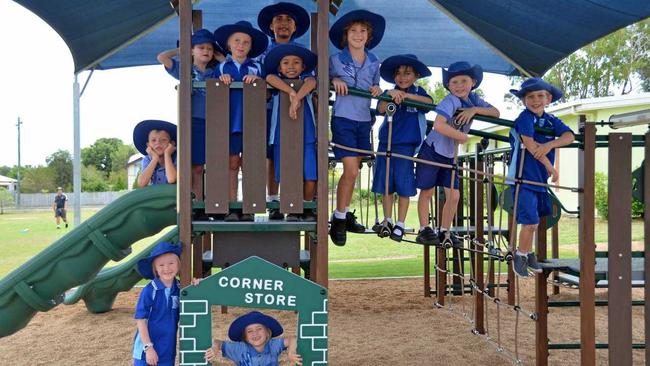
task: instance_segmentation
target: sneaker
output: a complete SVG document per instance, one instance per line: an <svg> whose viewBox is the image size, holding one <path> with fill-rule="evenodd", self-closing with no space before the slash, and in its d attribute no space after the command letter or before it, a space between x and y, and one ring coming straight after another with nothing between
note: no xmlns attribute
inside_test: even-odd
<svg viewBox="0 0 650 366"><path fill-rule="evenodd" d="M436 235L432 228L427 226L423 229L419 231L416 240L417 243L425 245L439 245L440 243L438 235Z"/></svg>
<svg viewBox="0 0 650 366"><path fill-rule="evenodd" d="M355 211L346 213L346 230L350 232L357 233L364 233L366 230L365 226L362 225L357 222L355 214L356 210Z"/></svg>
<svg viewBox="0 0 650 366"><path fill-rule="evenodd" d="M401 242L404 234L404 228L398 225L395 225L390 235L390 239L395 240L393 241Z"/></svg>
<svg viewBox="0 0 650 366"><path fill-rule="evenodd" d="M274 220L272 221L280 220L284 220L285 218L284 214L283 214L276 208L272 208L270 209L269 210L269 214L268 216L269 220Z"/></svg>
<svg viewBox="0 0 650 366"><path fill-rule="evenodd" d="M384 221L384 222L373 225L373 231L377 233L377 235L381 238L389 237L392 234L393 230L393 224L389 222Z"/></svg>
<svg viewBox="0 0 650 366"><path fill-rule="evenodd" d="M543 269L537 260L536 255L532 252L527 254L527 264L528 266L533 272L538 273L542 273Z"/></svg>
<svg viewBox="0 0 650 366"><path fill-rule="evenodd" d="M302 221L309 222L315 222L317 219L316 214L313 209L305 209L302 215Z"/></svg>
<svg viewBox="0 0 650 366"><path fill-rule="evenodd" d="M288 222L297 222L301 220L302 214L292 213L288 214L287 213L285 220Z"/></svg>
<svg viewBox="0 0 650 366"><path fill-rule="evenodd" d="M528 265L527 261L527 257L522 255L514 254L513 263L513 269L516 275L520 277L525 278L529 277L529 275L527 269Z"/></svg>
<svg viewBox="0 0 650 366"><path fill-rule="evenodd" d="M241 214L239 217L239 221L253 222L254 220L254 214Z"/></svg>
<svg viewBox="0 0 650 366"><path fill-rule="evenodd" d="M68 224L67 221L65 224L65 228L68 228Z"/></svg>
<svg viewBox="0 0 650 366"><path fill-rule="evenodd" d="M443 245L444 246L448 248L451 247L458 249L463 249L463 243L461 239L452 232L450 231L440 231L438 234L439 240ZM449 238L447 238L447 233L449 234Z"/></svg>
<svg viewBox="0 0 650 366"><path fill-rule="evenodd" d="M240 221L240 214L236 211L231 211L230 213L225 216L224 221L227 222L235 222Z"/></svg>
<svg viewBox="0 0 650 366"><path fill-rule="evenodd" d="M346 242L347 236L346 231L347 219L341 219L333 218L331 224L329 232L330 237L334 244L338 246L344 246Z"/></svg>

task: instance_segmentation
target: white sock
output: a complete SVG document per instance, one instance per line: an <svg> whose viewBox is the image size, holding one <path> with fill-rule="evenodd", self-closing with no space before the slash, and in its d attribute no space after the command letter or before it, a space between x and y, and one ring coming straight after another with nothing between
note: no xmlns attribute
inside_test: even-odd
<svg viewBox="0 0 650 366"><path fill-rule="evenodd" d="M405 224L403 222L399 221L398 221L396 225L397 226L404 228L405 226Z"/></svg>
<svg viewBox="0 0 650 366"><path fill-rule="evenodd" d="M428 227L429 226L421 226L419 230L420 231L421 231Z"/></svg>
<svg viewBox="0 0 650 366"><path fill-rule="evenodd" d="M450 229L446 228L441 227L440 230L440 231L444 233L445 232L450 231L448 230Z"/></svg>
<svg viewBox="0 0 650 366"><path fill-rule="evenodd" d="M340 212L337 210L335 210L334 213L334 217L337 219L346 219L346 213L344 212Z"/></svg>
<svg viewBox="0 0 650 366"><path fill-rule="evenodd" d="M347 206L345 208L345 213L350 212L350 208L351 207Z"/></svg>
<svg viewBox="0 0 650 366"><path fill-rule="evenodd" d="M393 224L392 218L390 217L388 217L384 219L385 221L391 224Z"/></svg>
<svg viewBox="0 0 650 366"><path fill-rule="evenodd" d="M268 195L267 197L267 201L279 201L279 195L275 194L277 195Z"/></svg>
<svg viewBox="0 0 650 366"><path fill-rule="evenodd" d="M518 248L516 254L522 256L527 256L528 253L521 252Z"/></svg>

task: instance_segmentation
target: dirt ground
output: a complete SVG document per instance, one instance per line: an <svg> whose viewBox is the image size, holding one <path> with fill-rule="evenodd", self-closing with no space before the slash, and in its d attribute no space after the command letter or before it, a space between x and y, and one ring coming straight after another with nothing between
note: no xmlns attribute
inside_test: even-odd
<svg viewBox="0 0 650 366"><path fill-rule="evenodd" d="M514 363L506 354L514 354L515 311L501 307L498 323L496 305L490 302L487 309L489 338L472 334L472 325L467 319L473 315L471 296L446 298L453 310L433 308L434 299L422 297L422 279L399 279L340 281L330 281L329 365L510 365ZM61 305L46 313L38 313L28 326L11 336L0 339L0 365L131 365L131 346L135 327L132 318L133 310L140 288L118 295L113 311L103 314L90 314L81 303L69 306ZM579 342L579 308L554 308L549 315L549 338L554 342ZM524 365L534 364L535 322L520 315L518 330L518 353ZM228 325L233 318L250 309L231 308L225 316L215 310L214 335L225 337ZM549 365L577 365L579 350L551 351ZM522 309L530 312L534 310L533 296L534 280L527 280L520 283ZM597 312L597 342L607 342L607 307L598 307ZM634 342L643 342L643 307L634 307ZM295 324L295 315L290 312L269 312L280 319L288 334L296 334L289 324ZM567 300L577 298L577 290L562 290L562 294L551 298ZM597 350L598 365L607 365L607 350ZM634 351L634 364L644 364L644 351ZM504 351L498 353L496 343L499 337ZM642 292L635 292L634 299L642 298ZM505 290L501 290L500 298L506 298ZM217 365L231 365L226 360ZM607 293L599 292L600 299Z"/></svg>

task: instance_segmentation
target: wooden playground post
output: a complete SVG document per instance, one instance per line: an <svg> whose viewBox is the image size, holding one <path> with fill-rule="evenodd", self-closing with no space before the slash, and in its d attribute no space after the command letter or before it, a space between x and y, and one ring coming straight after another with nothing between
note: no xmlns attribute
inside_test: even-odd
<svg viewBox="0 0 650 366"><path fill-rule="evenodd" d="M311 275L314 281L325 287L328 287L328 185L327 179L328 155L329 78L329 61L328 54L329 40L328 36L329 26L329 0L318 0L317 43L318 64L317 71L318 78L317 137L318 174L317 191L317 238L315 246L311 246L312 250Z"/></svg>
<svg viewBox="0 0 650 366"><path fill-rule="evenodd" d="M645 337L645 356L646 364L650 363L650 302L646 300L650 297L650 287L646 284L650 284L650 262L647 256L644 259L644 280L646 285L644 287L644 299L646 299L644 305ZM646 208L650 207L650 168L644 167L644 179L643 196L644 204ZM650 214L644 214L644 253L650 253ZM645 135L645 160L650 166L650 129Z"/></svg>
<svg viewBox="0 0 650 366"><path fill-rule="evenodd" d="M595 272L595 243L594 236L595 214L595 167L596 127L592 124L587 124L585 115L580 115L580 121L579 125L582 130L584 138L583 147L579 150L578 159L579 168L578 172L580 192L579 197L580 216L579 223L579 246L580 268L579 288L580 310L581 365L586 366L595 365Z"/></svg>
<svg viewBox="0 0 650 366"><path fill-rule="evenodd" d="M192 210L191 203L191 101L192 86L191 67L192 63L190 50L192 21L192 6L190 0L180 0L179 5L180 72L178 92L179 102L178 133L177 139L178 147L178 165L177 203L179 239L185 254L181 256L181 266L180 271L181 285L186 286L190 284L192 275L192 257L191 252L192 248L191 237L192 226L191 219Z"/></svg>
<svg viewBox="0 0 650 366"><path fill-rule="evenodd" d="M536 366L544 366L548 365L548 328L547 324L548 314L547 276L547 272L536 274L535 279L535 298L537 318L536 327ZM547 222L546 217L541 216L536 235L537 243L536 250L536 254L539 261L544 261L547 257Z"/></svg>
<svg viewBox="0 0 650 366"><path fill-rule="evenodd" d="M457 206L456 216L457 220L456 224L462 230L466 219L465 214L463 209L465 196L464 193L464 180L460 178L464 175L464 171L458 171L457 175L459 178L459 191L460 197ZM460 271L464 271L464 255L463 251L453 250L452 253L453 260L452 261L452 269L454 273L463 273ZM453 276L453 285L452 287L453 295L458 296L462 295L464 292L464 281L461 281L461 278L457 276ZM464 162L462 159L458 159L458 163L460 166L464 166ZM468 217L471 213L467 213Z"/></svg>
<svg viewBox="0 0 650 366"><path fill-rule="evenodd" d="M515 304L515 275L513 269L513 260L507 262L507 270L508 268L507 277L507 303L512 306L516 305ZM507 217L508 226L509 230L517 227L513 225L514 215L509 213L508 212ZM511 237L510 231L508 237ZM512 253L513 255L516 253Z"/></svg>
<svg viewBox="0 0 650 366"><path fill-rule="evenodd" d="M475 276L476 286L481 290L476 292L475 301L475 331L479 334L485 334L484 321L484 296L482 291L484 290L484 260L483 253L484 247L472 243L470 247L476 250L474 253ZM484 191L483 176L474 173L475 180L474 199L474 208L475 238L480 244L485 244L484 235ZM476 171L480 172L484 172L484 162L481 155L482 145L478 142L475 146L475 154L474 158Z"/></svg>
<svg viewBox="0 0 650 366"><path fill-rule="evenodd" d="M632 137L631 133L609 133L608 212L608 298L610 306L608 308L608 323L609 327L608 336L610 364L623 365L632 365L632 346L631 259L631 213L632 191L631 161Z"/></svg>

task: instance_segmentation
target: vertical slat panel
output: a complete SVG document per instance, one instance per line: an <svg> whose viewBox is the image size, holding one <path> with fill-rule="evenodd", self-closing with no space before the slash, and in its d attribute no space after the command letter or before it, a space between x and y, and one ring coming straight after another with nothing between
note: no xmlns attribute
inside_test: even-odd
<svg viewBox="0 0 650 366"><path fill-rule="evenodd" d="M581 366L591 366L595 364L595 259L595 242L594 238L595 210L595 143L596 129L593 124L586 124L586 119L584 115L580 115L580 123L583 127L584 145L579 151L578 158L579 171L578 175L579 185L582 191L579 195L579 206L581 210L579 221L579 241L580 275L579 283L581 346Z"/></svg>
<svg viewBox="0 0 650 366"><path fill-rule="evenodd" d="M544 366L548 365L548 325L547 321L548 311L547 278L547 273L538 273L535 277L535 285L536 293L535 300L538 317L536 324L536 366ZM537 240L537 249L536 254L539 261L545 260L547 256L547 232L546 218L541 216L536 236Z"/></svg>
<svg viewBox="0 0 650 366"><path fill-rule="evenodd" d="M291 119L289 116L290 99L288 93L280 92L280 164L281 184L280 211L284 213L303 213L303 167L304 155L303 150L304 136L304 110L306 101L304 99L297 113L297 119ZM302 85L302 81L298 80L285 80L296 92ZM309 95L304 98L310 98Z"/></svg>
<svg viewBox="0 0 650 366"><path fill-rule="evenodd" d="M609 283L608 298L611 304L608 308L609 342L609 358L610 364L623 365L632 365L632 333L631 292L631 206L632 198L631 163L631 145L632 139L630 133L610 133L609 138L608 206L609 215L608 220L608 277Z"/></svg>
<svg viewBox="0 0 650 366"><path fill-rule="evenodd" d="M212 214L224 214L229 212L229 189L230 185L229 170L229 121L230 111L229 106L230 88L216 79L208 79L206 83L206 141L205 202L205 212Z"/></svg>
<svg viewBox="0 0 650 366"><path fill-rule="evenodd" d="M242 165L243 213L261 213L266 211L266 175L262 173L266 171L266 119L266 82L260 79L251 84L243 84L243 142Z"/></svg>
<svg viewBox="0 0 650 366"><path fill-rule="evenodd" d="M472 174L476 179L474 193L474 206L475 228L475 237L479 243L485 244L484 235L484 186L482 176L476 174ZM472 242L471 247L476 250L474 263L475 265L475 271L476 285L480 290L484 290L484 260L483 249ZM479 334L485 334L484 321L484 296L482 292L477 292L475 298L475 331ZM482 147L480 143L475 144L475 156L474 158L476 170L480 172L484 171L484 162L480 154Z"/></svg>
<svg viewBox="0 0 650 366"><path fill-rule="evenodd" d="M464 189L463 191L464 180L459 178L459 189L460 197L457 205L456 224L461 227L464 226ZM461 251L453 250L452 257L453 255L452 265L452 269L454 273L460 273L464 268L464 256ZM461 278L457 276L453 276L453 295L461 295L465 289L462 288L464 281L461 281ZM459 171L456 173L460 175L464 174L464 171ZM459 164L463 165L462 160ZM462 264L463 268L460 268Z"/></svg>

